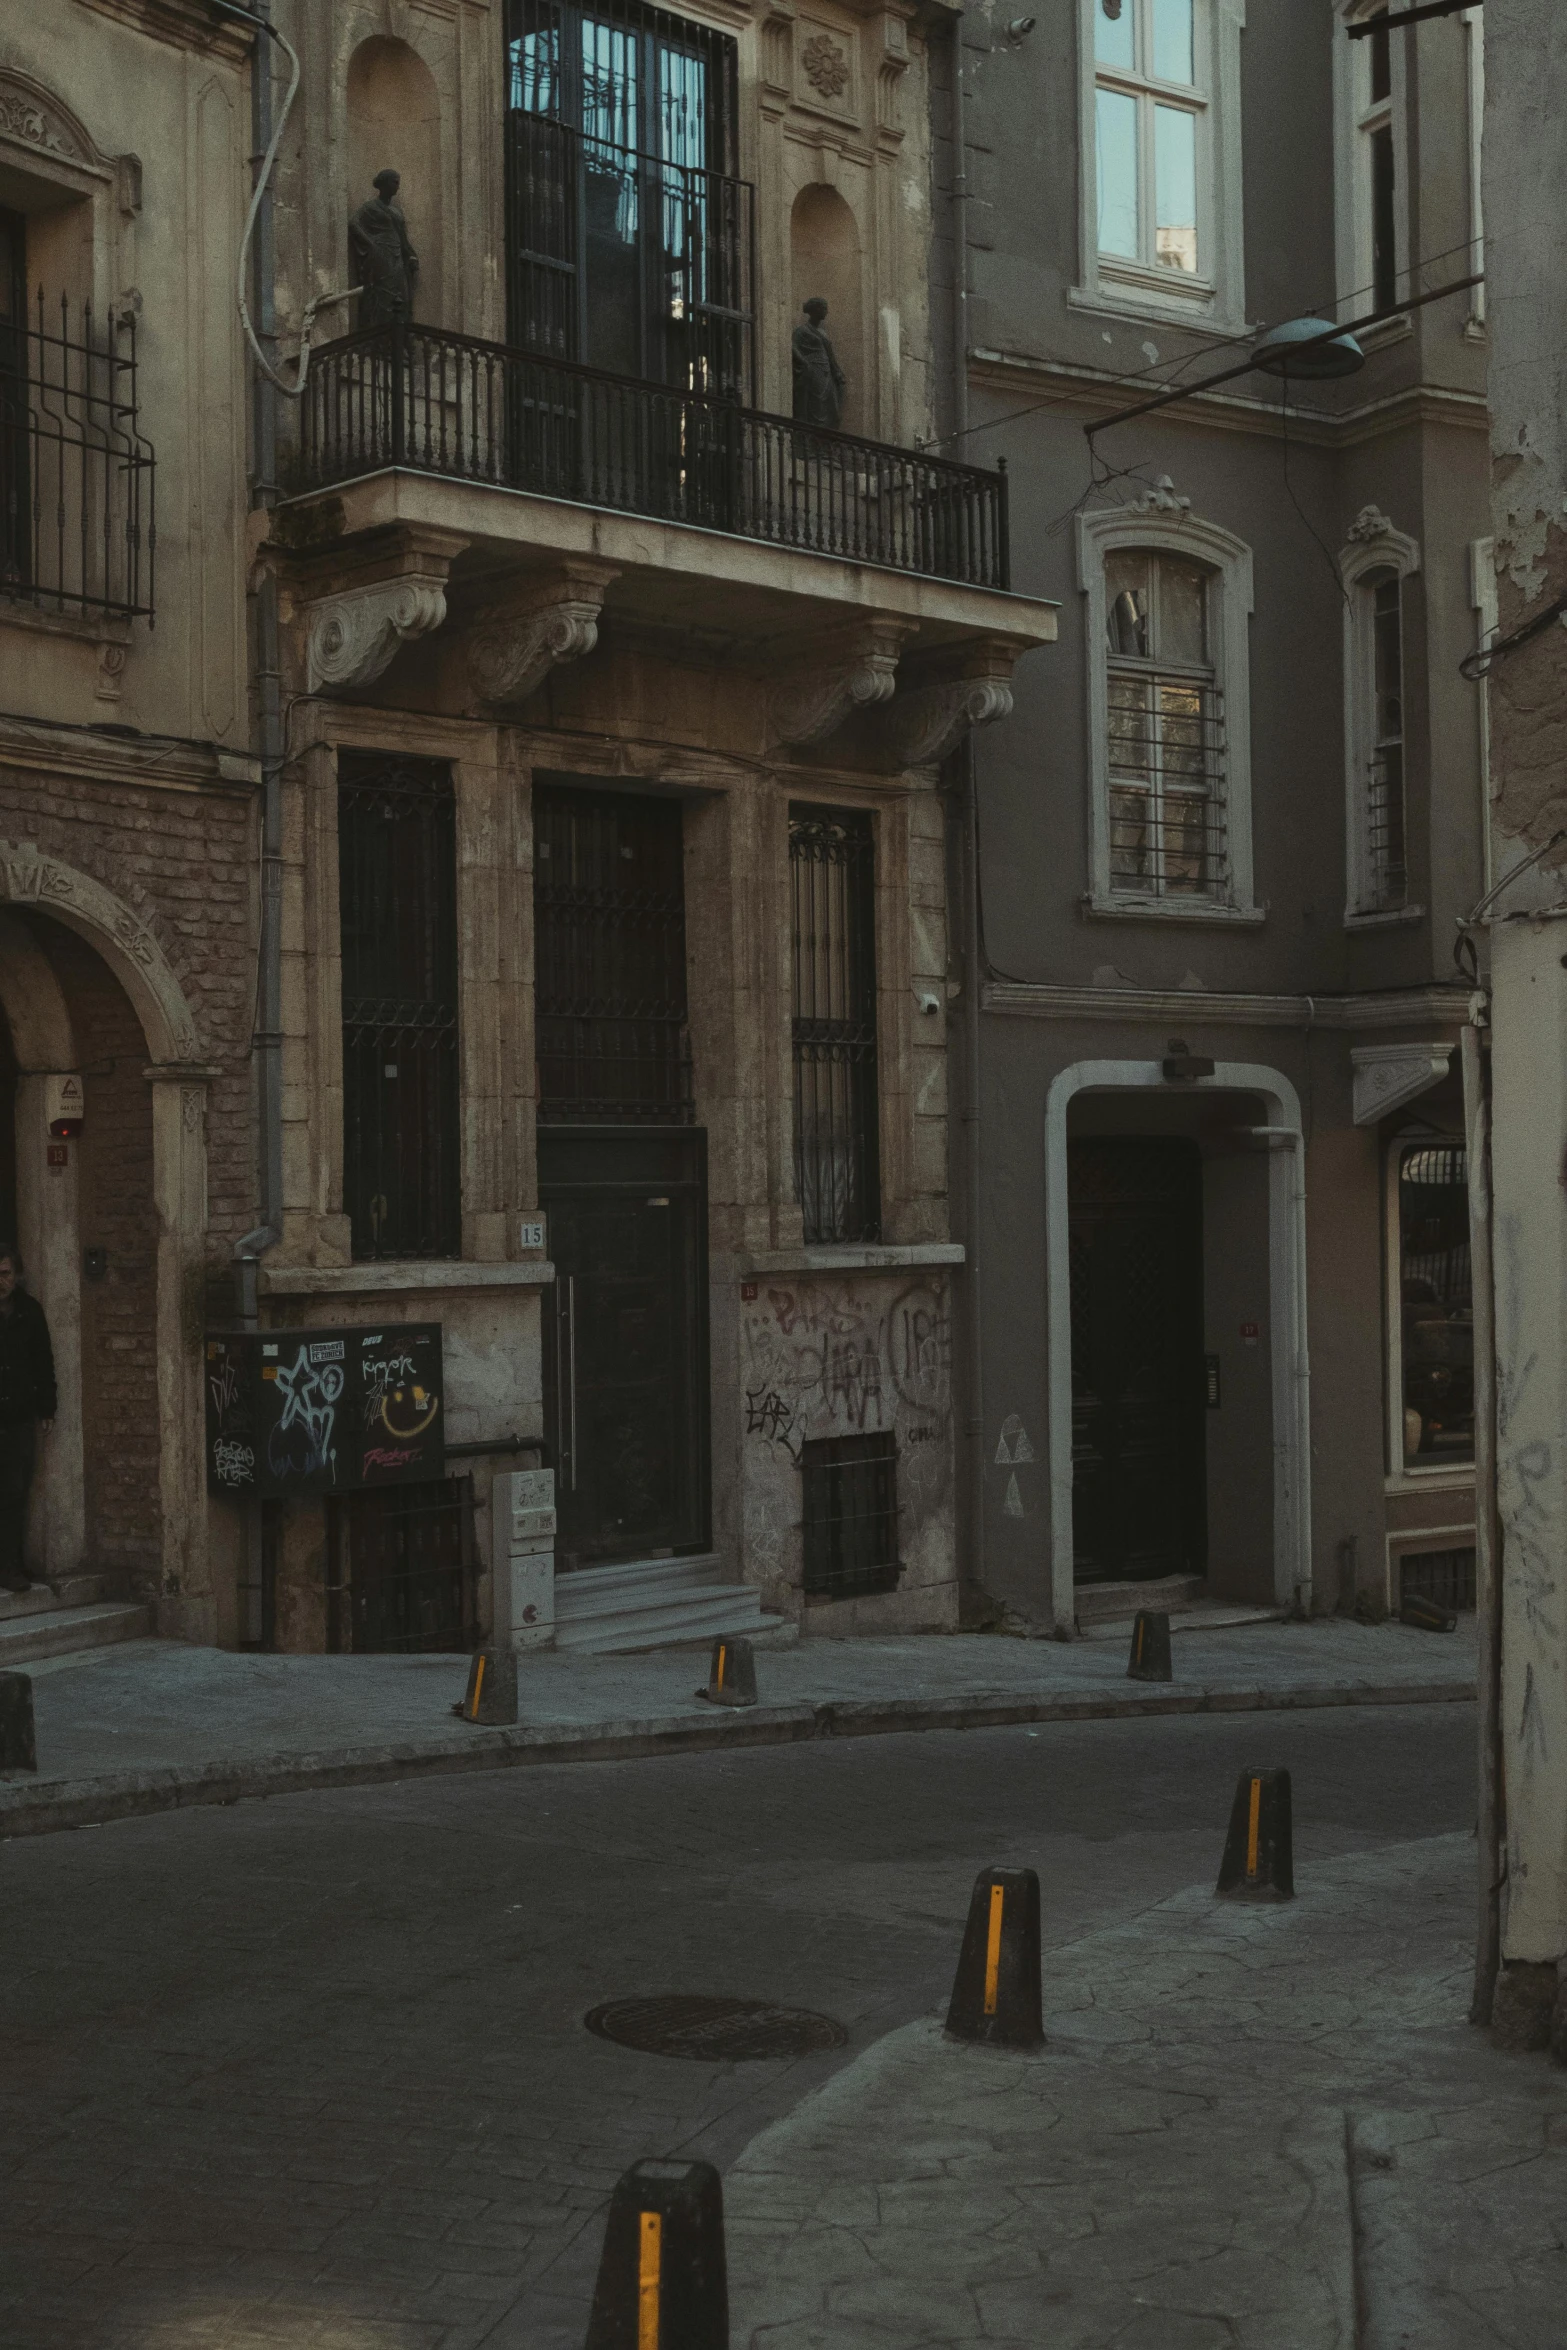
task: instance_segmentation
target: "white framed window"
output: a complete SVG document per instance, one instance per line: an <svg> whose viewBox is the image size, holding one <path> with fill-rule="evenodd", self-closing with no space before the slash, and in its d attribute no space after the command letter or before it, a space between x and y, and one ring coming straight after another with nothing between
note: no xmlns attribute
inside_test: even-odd
<svg viewBox="0 0 1567 2350"><path fill-rule="evenodd" d="M1407 266L1407 149L1404 133L1405 39L1380 26L1369 38L1349 39L1349 26L1387 15L1389 0L1336 0L1335 110L1337 163L1337 259L1341 315L1391 308L1401 297Z"/></svg>
<svg viewBox="0 0 1567 2350"><path fill-rule="evenodd" d="M1346 593L1344 629L1346 781L1346 925L1357 927L1419 920L1425 909L1409 900L1404 582L1419 569L1419 547L1371 505L1358 516L1338 561Z"/></svg>
<svg viewBox="0 0 1567 2350"><path fill-rule="evenodd" d="M1482 167L1485 95L1483 7L1473 6L1463 10L1460 20L1465 42L1465 67L1468 122L1468 187L1471 242L1465 273L1484 273L1483 171ZM1483 340L1486 330L1485 283L1470 289L1466 339Z"/></svg>
<svg viewBox="0 0 1567 2350"><path fill-rule="evenodd" d="M1069 296L1075 305L1167 317L1185 316L1240 333L1243 325L1239 96L1239 42L1245 0L1079 0L1081 107L1081 283Z"/></svg>
<svg viewBox="0 0 1567 2350"><path fill-rule="evenodd" d="M1388 1473L1401 1483L1472 1468L1474 1453L1473 1337L1467 1154L1463 1141L1426 1132L1396 1136L1387 1157Z"/></svg>
<svg viewBox="0 0 1567 2350"><path fill-rule="evenodd" d="M1195 517L1167 479L1134 505L1079 517L1079 576L1084 598L1090 758L1088 911L1096 914L1210 921L1261 920L1253 900L1248 649L1252 588L1251 551L1233 535Z"/></svg>

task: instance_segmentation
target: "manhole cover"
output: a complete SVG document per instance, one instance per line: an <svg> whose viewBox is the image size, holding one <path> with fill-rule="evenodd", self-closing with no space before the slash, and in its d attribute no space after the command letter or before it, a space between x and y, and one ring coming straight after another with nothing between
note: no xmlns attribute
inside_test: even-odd
<svg viewBox="0 0 1567 2350"><path fill-rule="evenodd" d="M766 2002L696 1995L671 1995L611 2001L593 2009L583 2020L589 2030L620 2045L647 2052L705 2061L732 2061L794 2057L843 2046L847 2030L831 2018L806 2011L789 2010Z"/></svg>

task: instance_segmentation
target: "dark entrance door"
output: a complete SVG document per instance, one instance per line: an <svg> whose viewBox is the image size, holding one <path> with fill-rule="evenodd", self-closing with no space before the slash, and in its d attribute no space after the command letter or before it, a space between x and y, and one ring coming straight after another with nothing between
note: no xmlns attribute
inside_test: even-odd
<svg viewBox="0 0 1567 2350"><path fill-rule="evenodd" d="M558 1562L563 1568L707 1547L708 1464L705 1134L696 1129L638 1131L539 1128L539 1190L557 1277L545 1307L545 1419L557 1460Z"/></svg>
<svg viewBox="0 0 1567 2350"><path fill-rule="evenodd" d="M1080 1139L1068 1145L1073 1409L1073 1506L1075 1578L1081 1581L1128 1580L1203 1571L1207 1559L1202 1284L1201 1161L1196 1144L1179 1138Z"/></svg>

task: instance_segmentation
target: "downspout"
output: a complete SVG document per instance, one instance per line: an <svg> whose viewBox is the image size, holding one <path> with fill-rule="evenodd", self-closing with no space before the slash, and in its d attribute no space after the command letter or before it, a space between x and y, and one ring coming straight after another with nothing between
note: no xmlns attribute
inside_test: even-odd
<svg viewBox="0 0 1567 2350"><path fill-rule="evenodd" d="M1460 1040L1465 1120L1472 1265L1472 1317L1475 1436L1478 1798L1477 1811L1477 1925L1471 2023L1489 2025L1500 1962L1500 1899L1505 1829L1505 1792L1500 1747L1501 1551L1496 1489L1496 1377L1490 1134L1490 1072L1488 1055L1482 1051L1481 1030L1490 1020L1487 996L1476 991Z"/></svg>
<svg viewBox="0 0 1567 2350"><path fill-rule="evenodd" d="M237 1308L245 1328L258 1325L257 1261L282 1235L281 950L283 728L280 690L277 580L269 565L263 567L253 594L257 740L262 774L261 839L261 895L256 1022L252 1043L257 1065L259 1223L235 1244ZM277 391L266 367L258 360L252 367L252 508L271 509L277 502ZM261 350L275 358L276 334L274 204L270 181L260 194L253 240L253 309ZM258 27L252 58L253 171L261 171L273 134L271 0L255 0L252 8L223 12L247 15Z"/></svg>
<svg viewBox="0 0 1567 2350"><path fill-rule="evenodd" d="M963 824L962 883L964 899L963 1004L964 1011L963 1204L965 1255L967 1416L964 1429L968 1462L966 1502L966 1580L972 1590L982 1590L985 1563L984 1476L985 1471L980 1223L981 1141L980 996L983 979L981 938L977 766L972 730L963 737L961 754ZM962 13L953 20L951 122L952 157L951 230L953 251L952 420L954 441L965 436L969 419L967 209L968 205Z"/></svg>

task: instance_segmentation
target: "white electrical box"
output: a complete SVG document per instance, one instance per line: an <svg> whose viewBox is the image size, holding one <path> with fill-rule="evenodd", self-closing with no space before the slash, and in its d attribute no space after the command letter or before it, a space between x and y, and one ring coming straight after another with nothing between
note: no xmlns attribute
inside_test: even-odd
<svg viewBox="0 0 1567 2350"><path fill-rule="evenodd" d="M47 1075L44 1080L45 1118L49 1137L59 1140L71 1139L81 1133L84 1120L84 1086L82 1077L75 1073Z"/></svg>

